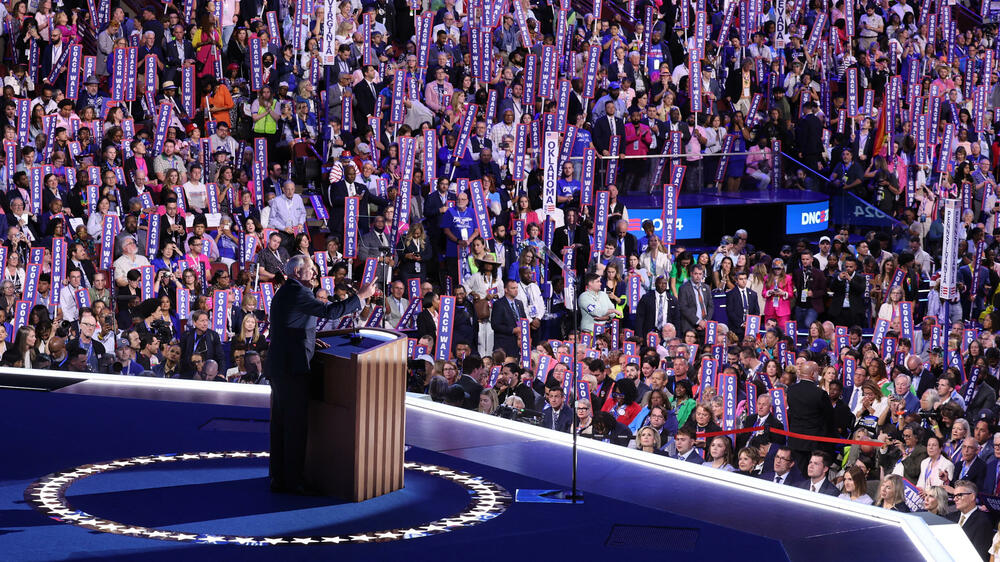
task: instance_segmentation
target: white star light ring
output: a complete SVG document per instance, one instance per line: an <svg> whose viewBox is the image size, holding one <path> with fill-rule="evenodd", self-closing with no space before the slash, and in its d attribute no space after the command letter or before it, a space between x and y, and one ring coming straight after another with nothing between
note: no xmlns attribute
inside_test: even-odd
<svg viewBox="0 0 1000 562"><path fill-rule="evenodd" d="M512 496L502 486L473 475L439 466L413 462L404 462L404 468L443 478L463 487L470 494L470 500L463 511L421 525L408 528L372 530L357 534L297 537L289 536L246 536L217 534L194 534L177 531L137 526L105 519L73 508L66 499L65 492L76 481L93 475L131 467L190 460L264 458L269 456L269 452L231 451L152 455L86 465L46 476L31 484L24 493L27 503L54 520L100 532L153 539L208 544L226 544L250 546L297 545L318 545L372 543L412 539L448 532L480 524L501 515L512 502Z"/></svg>

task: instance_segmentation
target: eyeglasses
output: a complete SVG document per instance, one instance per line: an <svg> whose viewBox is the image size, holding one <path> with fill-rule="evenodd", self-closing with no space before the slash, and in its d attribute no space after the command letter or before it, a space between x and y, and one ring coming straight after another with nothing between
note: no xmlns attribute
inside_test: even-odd
<svg viewBox="0 0 1000 562"><path fill-rule="evenodd" d="M960 493L956 493L952 495L954 496L952 497L957 498L969 495L973 495L973 493L969 492L962 492Z"/></svg>

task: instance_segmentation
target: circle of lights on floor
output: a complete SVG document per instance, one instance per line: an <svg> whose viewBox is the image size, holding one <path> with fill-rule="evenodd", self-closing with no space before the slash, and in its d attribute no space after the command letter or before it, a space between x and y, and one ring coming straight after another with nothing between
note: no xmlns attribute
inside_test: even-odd
<svg viewBox="0 0 1000 562"><path fill-rule="evenodd" d="M231 451L140 456L101 463L85 465L46 476L31 484L25 491L25 499L34 508L55 520L95 531L135 537L206 544L222 544L252 546L351 544L383 542L418 538L452 531L486 522L502 514L512 502L511 495L502 486L471 474L439 466L413 462L404 463L404 470L416 471L448 480L465 488L470 493L470 500L464 510L453 515L410 528L390 529L329 536L252 536L200 534L139 526L109 520L72 508L65 495L66 490L77 481L95 475L125 468L146 466L156 463L166 464L197 460L267 458L269 452Z"/></svg>

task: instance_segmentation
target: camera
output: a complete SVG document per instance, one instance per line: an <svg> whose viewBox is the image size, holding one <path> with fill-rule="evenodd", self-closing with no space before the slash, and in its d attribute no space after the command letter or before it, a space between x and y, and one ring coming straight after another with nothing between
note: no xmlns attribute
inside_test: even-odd
<svg viewBox="0 0 1000 562"><path fill-rule="evenodd" d="M542 425L543 417L541 412L513 407L505 405L499 405L496 411L496 415L505 419L523 422L538 426Z"/></svg>
<svg viewBox="0 0 1000 562"><path fill-rule="evenodd" d="M940 422L942 418L939 412L935 410L926 410L920 409L917 413L921 420L930 421L936 421Z"/></svg>
<svg viewBox="0 0 1000 562"><path fill-rule="evenodd" d="M161 319L156 319L150 326L150 334L154 336L163 344L170 342L172 338L172 327L170 323Z"/></svg>

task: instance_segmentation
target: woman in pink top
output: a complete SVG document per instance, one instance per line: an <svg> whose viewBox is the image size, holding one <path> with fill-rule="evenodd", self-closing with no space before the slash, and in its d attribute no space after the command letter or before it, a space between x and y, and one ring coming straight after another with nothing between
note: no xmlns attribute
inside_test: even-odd
<svg viewBox="0 0 1000 562"><path fill-rule="evenodd" d="M81 37L77 30L77 24L78 12L74 10L70 16L65 12L60 11L55 14L54 19L56 28L60 30L62 34L62 43L69 45L79 42Z"/></svg>
<svg viewBox="0 0 1000 562"><path fill-rule="evenodd" d="M790 319L791 313L791 297L793 293L793 283L790 275L786 273L783 260L776 258L772 263L771 272L768 276L764 286L765 307L764 314L765 321L772 318L777 319L777 326L783 326L786 321Z"/></svg>

